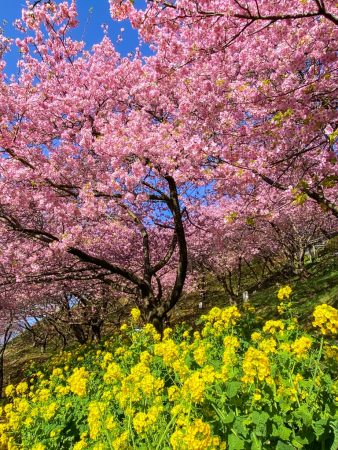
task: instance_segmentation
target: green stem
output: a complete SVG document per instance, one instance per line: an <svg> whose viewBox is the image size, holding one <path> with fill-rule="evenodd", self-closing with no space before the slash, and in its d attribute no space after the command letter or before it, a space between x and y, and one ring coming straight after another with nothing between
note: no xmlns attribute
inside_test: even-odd
<svg viewBox="0 0 338 450"><path fill-rule="evenodd" d="M155 449L155 450L159 450L162 443L165 437L166 436L169 429L173 423L174 422L176 421L176 417L174 416L173 416L166 427Z"/></svg>
<svg viewBox="0 0 338 450"><path fill-rule="evenodd" d="M109 445L110 450L113 450L112 442L110 438L110 436L107 429L105 427L104 433L106 438Z"/></svg>
<svg viewBox="0 0 338 450"><path fill-rule="evenodd" d="M319 365L322 354L323 348L324 339L322 335L321 339L320 346L317 358L316 360L315 369L311 386L309 394L311 395L312 392L315 384L315 382L319 368Z"/></svg>
<svg viewBox="0 0 338 450"><path fill-rule="evenodd" d="M130 415L128 413L128 430L129 434L131 437L133 448L137 448L135 446L134 437L134 433L132 428L131 419ZM129 404L131 407L131 402Z"/></svg>

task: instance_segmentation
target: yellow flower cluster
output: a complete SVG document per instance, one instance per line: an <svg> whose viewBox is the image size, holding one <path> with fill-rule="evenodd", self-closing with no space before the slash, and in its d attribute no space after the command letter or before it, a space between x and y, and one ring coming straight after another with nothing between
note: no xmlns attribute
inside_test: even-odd
<svg viewBox="0 0 338 450"><path fill-rule="evenodd" d="M152 406L147 413L141 412L137 413L134 417L133 419L133 423L136 433L141 434L142 434L152 429L153 427L156 423L158 419L159 415L163 409L163 407L159 406Z"/></svg>
<svg viewBox="0 0 338 450"><path fill-rule="evenodd" d="M202 316L202 320L207 323L206 324L202 332L203 336L214 335L219 336L226 330L236 325L241 316L240 312L236 306L231 306L223 309L216 307L211 309L208 315Z"/></svg>
<svg viewBox="0 0 338 450"><path fill-rule="evenodd" d="M18 395L22 395L26 393L28 389L28 385L27 382L22 382L18 384L16 388L16 392Z"/></svg>
<svg viewBox="0 0 338 450"><path fill-rule="evenodd" d="M42 443L38 443L34 445L32 449L33 450L46 450L45 444L44 446Z"/></svg>
<svg viewBox="0 0 338 450"><path fill-rule="evenodd" d="M100 432L102 429L102 420L106 410L107 406L107 404L102 402L96 401L89 403L88 414L88 422L90 435L91 439L95 440L99 436Z"/></svg>
<svg viewBox="0 0 338 450"><path fill-rule="evenodd" d="M123 376L120 366L115 362L112 362L107 366L106 371L103 377L104 382L108 384L112 384L115 383L120 380Z"/></svg>
<svg viewBox="0 0 338 450"><path fill-rule="evenodd" d="M299 358L301 358L305 357L307 353L310 349L312 345L313 340L310 338L306 336L302 336L291 344L291 349L294 354Z"/></svg>
<svg viewBox="0 0 338 450"><path fill-rule="evenodd" d="M202 367L207 361L207 350L208 346L205 343L201 342L195 349L193 353L194 358L197 364Z"/></svg>
<svg viewBox="0 0 338 450"><path fill-rule="evenodd" d="M167 339L162 342L155 345L154 347L154 351L155 355L157 355L163 358L164 363L169 366L170 366L179 358L179 354L180 354L179 348L176 343L172 340L171 339Z"/></svg>
<svg viewBox="0 0 338 450"><path fill-rule="evenodd" d="M126 326L126 333L122 333L95 349L82 347L72 355L68 352L57 355L48 375L36 374L30 384L25 380L17 386L10 385L6 387L7 404L0 411L0 417L5 419L0 424L0 446L10 450L54 449L65 448L63 430L74 430L74 437L66 436L68 450L117 450L169 448L176 450L219 450L235 446L237 437L232 431L232 417L245 417L251 427L250 414L273 404L280 409L282 419L287 411L293 411L301 401L309 402L309 410L334 411L333 403L338 391L330 380L329 370L334 371L333 358L337 358L338 350L329 340L325 340L323 359L317 337L306 333L298 325L295 333L293 320L268 320L264 326L251 334L251 340L246 337L249 333L236 325L241 313L236 307L222 309L214 308L204 318L204 327L199 331L191 332L165 329L162 339L151 324L136 331L134 318ZM316 364L323 364L317 372L314 381L312 367ZM264 436L259 443L263 447L267 439L272 440L274 436ZM327 328L327 310L326 319L319 323ZM271 448L277 446L277 441L271 441ZM279 415L275 409L273 415Z"/></svg>
<svg viewBox="0 0 338 450"><path fill-rule="evenodd" d="M275 334L285 329L285 324L280 320L268 320L263 327L263 331L266 333Z"/></svg>
<svg viewBox="0 0 338 450"><path fill-rule="evenodd" d="M264 339L259 342L258 347L261 350L266 354L272 353L276 353L277 341L272 337L268 339Z"/></svg>
<svg viewBox="0 0 338 450"><path fill-rule="evenodd" d="M283 300L286 299L284 298L289 299L292 292L292 288L288 285L282 287L278 290L277 297L281 302Z"/></svg>
<svg viewBox="0 0 338 450"><path fill-rule="evenodd" d="M129 375L124 377L119 388L115 395L121 407L125 407L129 404L140 401L143 397L150 398L160 394L164 386L164 380L155 377L151 372L150 368L145 364L141 362L132 367Z"/></svg>
<svg viewBox="0 0 338 450"><path fill-rule="evenodd" d="M69 385L71 392L81 397L83 397L86 395L86 391L87 385L89 378L89 374L84 367L79 367L81 368L75 368L72 374L68 379L67 381Z"/></svg>
<svg viewBox="0 0 338 450"><path fill-rule="evenodd" d="M158 342L162 339L161 338L160 334L156 331L155 327L151 324L146 324L143 329L145 334L152 338L152 339L154 342Z"/></svg>
<svg viewBox="0 0 338 450"><path fill-rule="evenodd" d="M187 378L183 384L181 393L182 393L183 398L194 403L198 403L203 401L205 392L206 384L203 375L202 371L198 371L193 373Z"/></svg>
<svg viewBox="0 0 338 450"><path fill-rule="evenodd" d="M137 323L140 319L141 315L141 311L137 308L133 308L130 313L133 320L133 321Z"/></svg>
<svg viewBox="0 0 338 450"><path fill-rule="evenodd" d="M86 441L81 439L81 440L74 444L76 445L73 446L73 450L83 450L87 448L87 444Z"/></svg>
<svg viewBox="0 0 338 450"><path fill-rule="evenodd" d="M241 380L245 383L253 383L256 381L264 382L262 381L270 381L270 373L271 375L270 367L270 363L268 358L265 353L260 350L258 350L253 347L249 347L249 348L245 354L243 362L243 371L244 375Z"/></svg>
<svg viewBox="0 0 338 450"><path fill-rule="evenodd" d="M338 334L338 310L332 306L325 304L323 304L316 307L313 315L315 320L313 322L313 326L319 328L323 335L327 335L329 334L334 335Z"/></svg>
<svg viewBox="0 0 338 450"><path fill-rule="evenodd" d="M336 360L334 361L338 362L338 346L336 345L327 345L324 347L325 353L325 357L329 359Z"/></svg>
<svg viewBox="0 0 338 450"><path fill-rule="evenodd" d="M236 352L240 345L239 339L235 336L226 336L223 340L224 347L223 360L224 367L222 368L222 372L223 378L226 378L230 367L234 365L236 362L237 357Z"/></svg>
<svg viewBox="0 0 338 450"><path fill-rule="evenodd" d="M5 396L9 398L10 397L14 396L16 391L15 388L16 387L11 384L7 385L5 389L4 393L5 391Z"/></svg>
<svg viewBox="0 0 338 450"><path fill-rule="evenodd" d="M213 437L211 432L211 428L209 424L204 422L200 419L196 419L193 423L182 428L177 429L172 435L170 440L173 450L206 450L225 449L227 444L221 442L220 437Z"/></svg>
<svg viewBox="0 0 338 450"><path fill-rule="evenodd" d="M251 335L251 340L257 342L255 341L259 341L262 337L261 333L259 332L253 332Z"/></svg>

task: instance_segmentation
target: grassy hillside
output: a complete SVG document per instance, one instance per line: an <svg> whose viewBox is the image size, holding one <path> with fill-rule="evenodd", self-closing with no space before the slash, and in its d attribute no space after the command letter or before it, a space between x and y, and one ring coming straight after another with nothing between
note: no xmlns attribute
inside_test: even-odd
<svg viewBox="0 0 338 450"><path fill-rule="evenodd" d="M304 325L311 324L310 316L315 305L322 303L327 303L333 306L338 307L338 260L333 254L327 254L313 264L307 266L309 277L302 281L296 278L286 278L281 274L277 274L265 282L265 286L250 294L250 303L255 306L257 315L261 316L262 321L268 317L272 318L276 313L277 300L276 293L280 285L289 284L293 290L292 296L295 314ZM34 362L36 366L51 358L56 348L47 347L46 353L41 353L39 348L33 347L31 337L27 332L12 341L6 353L5 366L5 377L7 381L16 382L22 378L26 369ZM209 280L202 311L198 307L200 296L196 294L190 294L182 299L172 312L170 320L170 326L183 322L187 322L193 325L200 314L204 313L214 306L224 307L229 304L228 298L221 286L213 280ZM72 346L77 346L73 341Z"/></svg>
<svg viewBox="0 0 338 450"><path fill-rule="evenodd" d="M274 274L271 278L266 280L261 288L250 293L249 301L256 309L258 314L264 318L273 316L276 312L276 308L278 301L276 294L280 286L287 284L291 286L293 290L292 301L293 299L294 312L301 322L306 322L315 305L322 303L327 303L336 307L338 306L338 258L331 254L325 254L318 261L307 265L308 278L300 281L296 276L292 277L287 277L280 273ZM201 297L195 294L190 294L179 303L174 309L172 313L172 323L175 324L183 321L192 322L199 316L201 312L198 307ZM204 312L215 306L223 307L229 304L228 296L224 291L222 287L211 279L208 285L203 308Z"/></svg>

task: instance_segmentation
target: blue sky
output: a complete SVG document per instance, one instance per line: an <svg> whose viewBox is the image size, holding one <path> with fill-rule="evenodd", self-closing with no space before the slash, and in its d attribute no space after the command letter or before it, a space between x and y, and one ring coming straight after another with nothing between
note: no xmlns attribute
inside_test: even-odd
<svg viewBox="0 0 338 450"><path fill-rule="evenodd" d="M108 0L77 0L80 24L73 36L80 40L85 40L88 49L95 43L99 42L102 38L103 32L101 25L105 24L109 26L109 34L117 49L122 55L126 55L134 50L138 45L138 37L137 33L130 25L128 21L120 22L115 22L110 18ZM25 0L0 0L0 23L6 20L5 30L4 34L8 37L15 38L18 34L12 25L14 20L21 17L21 11L25 4ZM17 72L16 64L19 56L15 48L5 57L7 63L6 72L10 74ZM117 43L117 38L121 33L122 26L125 29L122 42ZM141 48L144 54L150 54L145 46ZM135 3L139 6L144 2L140 0Z"/></svg>

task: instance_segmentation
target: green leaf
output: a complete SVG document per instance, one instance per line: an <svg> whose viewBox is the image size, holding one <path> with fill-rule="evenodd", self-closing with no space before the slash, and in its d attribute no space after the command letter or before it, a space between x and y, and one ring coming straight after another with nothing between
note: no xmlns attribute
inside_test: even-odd
<svg viewBox="0 0 338 450"><path fill-rule="evenodd" d="M299 436L296 437L296 438L292 440L292 445L297 449L303 449L305 445L309 443L308 439L305 437L303 438Z"/></svg>
<svg viewBox="0 0 338 450"><path fill-rule="evenodd" d="M313 423L313 429L317 439L318 439L325 433L325 429L327 424L327 419L321 419Z"/></svg>
<svg viewBox="0 0 338 450"><path fill-rule="evenodd" d="M333 428L334 436L334 440L330 448L330 450L338 450L338 421L335 421L337 422L331 424L332 430Z"/></svg>
<svg viewBox="0 0 338 450"><path fill-rule="evenodd" d="M278 442L276 448L276 450L294 450L294 447L292 445L284 443L285 442L279 441Z"/></svg>
<svg viewBox="0 0 338 450"><path fill-rule="evenodd" d="M302 405L299 409L295 411L294 416L299 419L307 426L311 426L312 424L312 415L308 409L306 405Z"/></svg>
<svg viewBox="0 0 338 450"><path fill-rule="evenodd" d="M225 424L229 424L233 422L235 418L235 415L232 411L227 414L222 415L222 422Z"/></svg>
<svg viewBox="0 0 338 450"><path fill-rule="evenodd" d="M236 435L235 434L231 434L228 438L228 446L229 450L244 450L245 446L244 447L245 442L246 441L244 441Z"/></svg>
<svg viewBox="0 0 338 450"><path fill-rule="evenodd" d="M233 427L233 431L235 431L237 435L238 434L239 434L245 437L248 435L248 429L246 425L245 424L245 420L247 419L240 417L236 417Z"/></svg>
<svg viewBox="0 0 338 450"><path fill-rule="evenodd" d="M267 422L269 418L269 414L268 413L264 411L261 412L257 411L253 411L251 415L252 422L257 425L264 424L264 426Z"/></svg>
<svg viewBox="0 0 338 450"><path fill-rule="evenodd" d="M336 130L332 133L329 136L329 141L331 145L333 145L338 136L338 129Z"/></svg>
<svg viewBox="0 0 338 450"><path fill-rule="evenodd" d="M229 382L226 387L226 393L228 398L232 398L236 396L240 389L243 383L234 381L233 382Z"/></svg>
<svg viewBox="0 0 338 450"><path fill-rule="evenodd" d="M277 437L285 441L289 440L292 430L281 424L276 427L274 424L273 427L272 436Z"/></svg>
<svg viewBox="0 0 338 450"><path fill-rule="evenodd" d="M251 438L251 442L252 442L251 446L251 450L262 450L262 445L261 441L258 440L255 434L256 433L252 433Z"/></svg>
<svg viewBox="0 0 338 450"><path fill-rule="evenodd" d="M269 415L268 413L264 411L261 412L257 411L253 411L251 415L251 419L253 424L256 425L255 432L256 435L261 436L265 436L267 432L266 428L266 424L269 419Z"/></svg>

